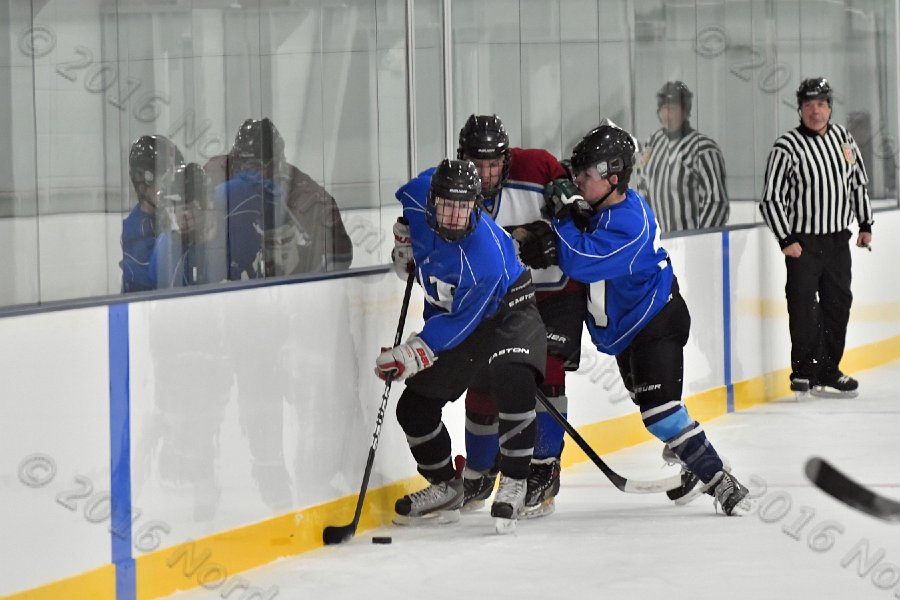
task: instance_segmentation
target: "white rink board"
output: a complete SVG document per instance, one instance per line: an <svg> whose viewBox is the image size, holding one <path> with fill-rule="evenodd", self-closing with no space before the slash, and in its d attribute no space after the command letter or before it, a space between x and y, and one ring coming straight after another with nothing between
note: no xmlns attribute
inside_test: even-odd
<svg viewBox="0 0 900 600"><path fill-rule="evenodd" d="M2 368L0 399L0 540L0 595L26 589L92 569L111 561L108 521L92 524L85 516L85 508L93 494L110 490L109 425L108 308L100 307L0 319L0 364ZM18 477L21 462L38 452L49 457L56 466L55 477L42 468L33 472L38 481L48 476L46 486L28 487ZM76 508L71 511L57 501L59 493L84 491L75 476L92 485L93 490L86 498L62 500Z"/></svg>

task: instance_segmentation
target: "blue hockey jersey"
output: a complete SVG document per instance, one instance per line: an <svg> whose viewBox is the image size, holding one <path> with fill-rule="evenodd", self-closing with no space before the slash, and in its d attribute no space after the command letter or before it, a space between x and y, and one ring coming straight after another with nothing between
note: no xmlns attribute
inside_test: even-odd
<svg viewBox="0 0 900 600"><path fill-rule="evenodd" d="M129 214L123 221L123 231L121 237L121 244L123 255L123 259L119 264L122 270L122 293L133 292L155 289L154 280L150 272L150 258L156 239L156 216L142 211L139 204L133 208Z"/></svg>
<svg viewBox="0 0 900 600"><path fill-rule="evenodd" d="M497 310L508 289L524 272L524 267L519 263L512 238L486 214L482 214L479 223L473 232L458 242L447 242L436 234L426 222L426 204L432 176L435 169L430 168L397 190L396 196L403 206L403 214L409 223L418 280L425 293L424 329L418 334L435 353L454 348L476 329L483 319L492 316Z"/></svg>
<svg viewBox="0 0 900 600"><path fill-rule="evenodd" d="M644 199L632 189L628 189L625 199L621 202L604 208L593 215L587 232L580 231L571 220L553 220L552 224L559 237L559 264L565 274L588 285L588 307L587 326L593 342L601 352L616 355L625 349L642 329L668 303L674 275L667 252L660 245L659 228L654 214Z"/></svg>

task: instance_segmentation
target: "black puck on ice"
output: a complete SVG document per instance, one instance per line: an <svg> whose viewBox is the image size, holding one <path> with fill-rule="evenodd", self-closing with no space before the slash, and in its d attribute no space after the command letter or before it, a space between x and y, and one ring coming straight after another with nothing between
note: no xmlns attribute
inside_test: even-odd
<svg viewBox="0 0 900 600"><path fill-rule="evenodd" d="M376 536L372 538L372 544L392 544L392 537L388 536L381 537Z"/></svg>

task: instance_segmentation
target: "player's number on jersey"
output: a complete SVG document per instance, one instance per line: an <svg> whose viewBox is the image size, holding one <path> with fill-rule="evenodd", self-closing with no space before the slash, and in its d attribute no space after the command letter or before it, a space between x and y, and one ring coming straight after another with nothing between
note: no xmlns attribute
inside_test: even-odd
<svg viewBox="0 0 900 600"><path fill-rule="evenodd" d="M453 295L455 290L455 286L440 280L433 276L429 276L429 288L433 288L436 297L431 294L429 289L424 290L426 299L429 303L446 311L450 312L452 308Z"/></svg>
<svg viewBox="0 0 900 600"><path fill-rule="evenodd" d="M601 280L590 284L587 292L588 300L587 304L588 310L596 326L602 328L608 326L608 318L605 309L605 280Z"/></svg>

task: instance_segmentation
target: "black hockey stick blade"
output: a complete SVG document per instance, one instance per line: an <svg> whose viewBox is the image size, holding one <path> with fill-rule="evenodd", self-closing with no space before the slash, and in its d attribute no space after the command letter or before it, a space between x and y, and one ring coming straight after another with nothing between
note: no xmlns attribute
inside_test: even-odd
<svg viewBox="0 0 900 600"><path fill-rule="evenodd" d="M824 459L817 457L811 457L805 465L805 473L812 483L836 499L859 511L876 518L891 522L900 522L900 502L880 495L848 477Z"/></svg>
<svg viewBox="0 0 900 600"><path fill-rule="evenodd" d="M349 524L341 526L326 526L323 531L323 543L328 546L345 542L353 538L358 527L378 444L393 377L388 375L383 393L370 448L358 497L353 519ZM415 271L408 275L397 329L394 340L394 347L400 344L410 300L413 283L415 279Z"/></svg>
<svg viewBox="0 0 900 600"><path fill-rule="evenodd" d="M333 545L342 543L348 541L354 537L359 524L362 509L375 456L375 448L370 448L368 458L353 520L349 524L341 526L325 526L323 533L323 543L326 545Z"/></svg>
<svg viewBox="0 0 900 600"><path fill-rule="evenodd" d="M637 480L625 478L608 466L551 402L547 398L541 389L536 389L536 398L562 427L570 437L613 484L618 490L629 493L657 493L669 491L681 487L682 482L680 473L659 480Z"/></svg>

